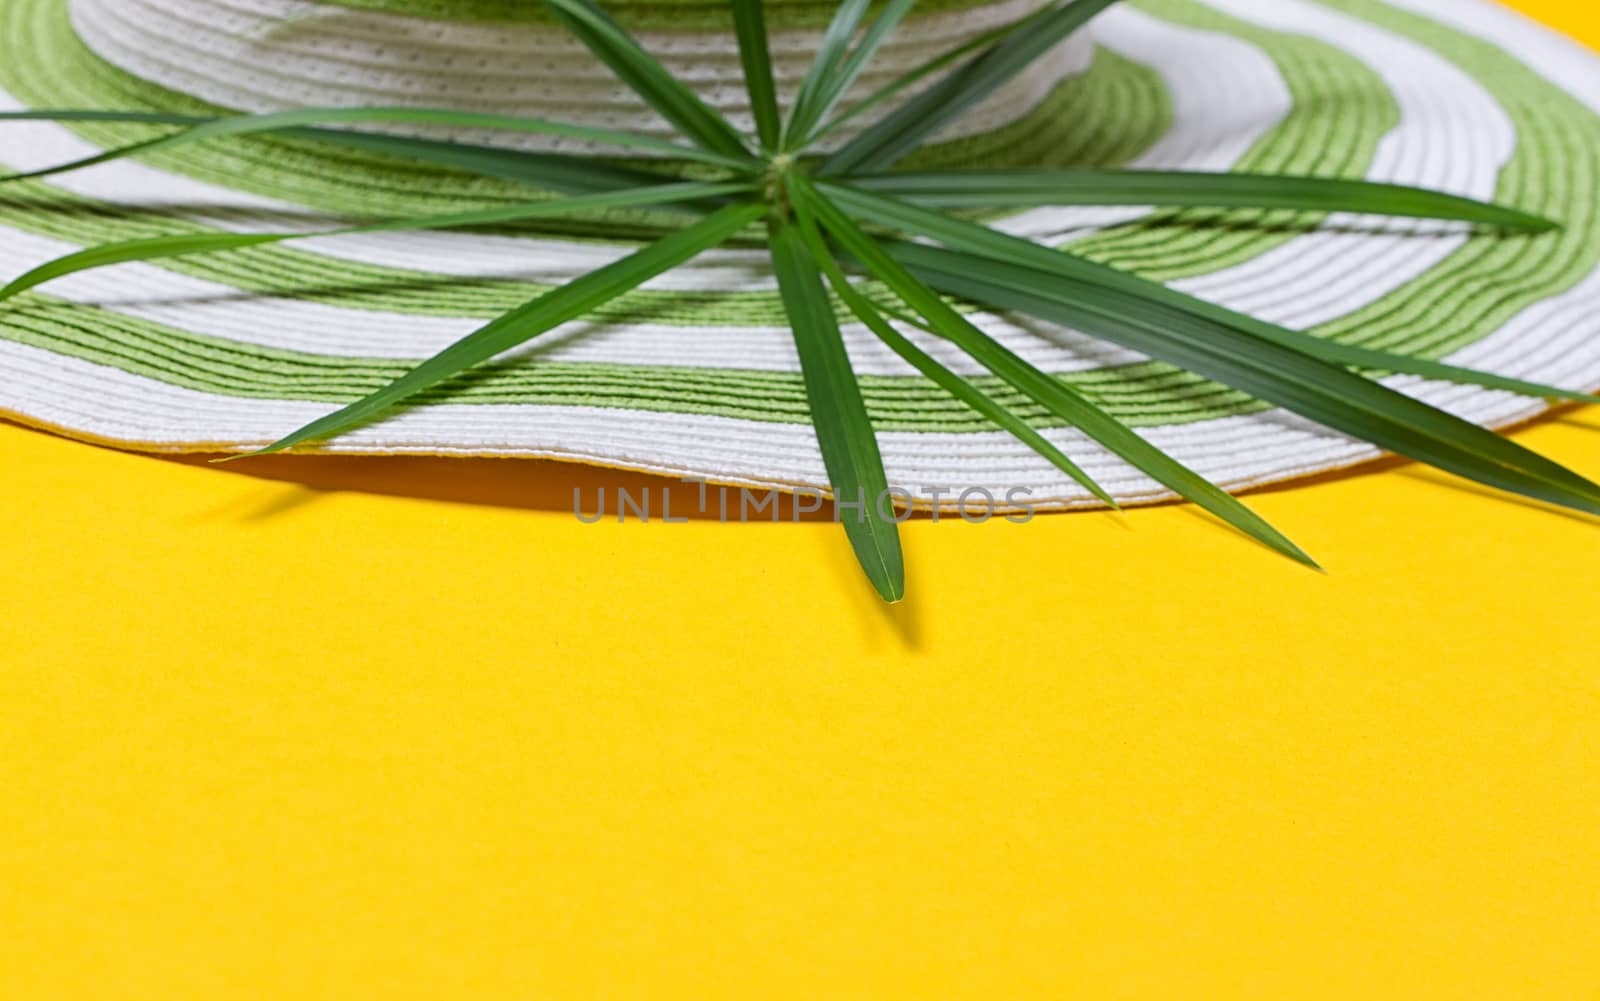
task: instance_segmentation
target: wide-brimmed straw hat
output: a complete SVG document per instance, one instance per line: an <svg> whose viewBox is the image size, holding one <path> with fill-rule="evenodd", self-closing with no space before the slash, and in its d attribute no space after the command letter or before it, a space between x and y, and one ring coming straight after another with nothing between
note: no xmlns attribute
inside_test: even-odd
<svg viewBox="0 0 1600 1001"><path fill-rule="evenodd" d="M1264 319L1349 343L1429 357L1581 391L1600 383L1600 61L1570 42L1486 0L1145 0L1119 5L962 117L913 161L924 166L1113 166L1314 174L1420 185L1557 217L1565 228L1532 241L1441 223L1193 210L1038 208L988 219L1000 229L1108 262ZM105 268L68 277L0 306L0 413L89 440L154 451L240 450L262 445L368 392L507 309L638 246L624 225L565 224L502 231L369 233ZM535 3L495 0L8 0L0 5L0 110L94 107L198 114L344 105L411 105L530 115L668 137L670 128ZM361 426L319 447L340 452L554 457L742 484L824 486L828 479L809 419L799 363L765 250L733 246L706 254L407 411ZM176 147L0 190L0 279L81 247L158 234L326 228L331 217L438 213L526 198L513 184L289 138L259 137ZM1375 457L1376 449L1166 365L1043 322L977 311L974 322L1031 362L1070 381L1187 465L1230 489L1321 471ZM1091 502L1085 487L930 383L860 327L844 325L891 483L926 501L933 491L1024 488L1035 505ZM733 32L723 3L662 1L605 5L656 56L737 125L752 125ZM864 94L932 56L1037 9L1039 0L925 0L855 85ZM150 136L147 126L101 122L21 122L0 130L0 171L31 171ZM809 64L834 5L806 0L766 4L780 94L788 96ZM1542 400L1398 375L1385 381L1483 425L1505 425L1541 411ZM1036 413L1040 428L1122 501L1158 499L1167 491L1074 431ZM449 133L526 150L607 153L568 137ZM837 130L835 146L875 119L874 111ZM986 384L982 369L953 357L948 364Z"/></svg>

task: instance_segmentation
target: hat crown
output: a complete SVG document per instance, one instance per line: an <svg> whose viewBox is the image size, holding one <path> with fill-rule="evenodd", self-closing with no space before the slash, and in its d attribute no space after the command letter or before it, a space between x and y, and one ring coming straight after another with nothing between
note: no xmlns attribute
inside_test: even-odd
<svg viewBox="0 0 1600 1001"><path fill-rule="evenodd" d="M259 113L295 107L374 105L430 106L538 117L670 137L672 129L565 30L543 15L543 4L524 0L69 0L74 26L85 43L102 58L141 79L231 110ZM607 4L650 52L741 128L753 129L735 41L728 25L726 3ZM854 96L863 96L939 54L1038 9L1046 0L928 0L898 28L860 80ZM992 129L1025 116L1063 78L1088 66L1093 43L1081 35L1004 87L944 135L953 137ZM768 2L772 56L782 101L793 94L817 50L829 5ZM497 134L468 137L525 148L594 151L579 140ZM870 112L832 137L836 144L875 119Z"/></svg>

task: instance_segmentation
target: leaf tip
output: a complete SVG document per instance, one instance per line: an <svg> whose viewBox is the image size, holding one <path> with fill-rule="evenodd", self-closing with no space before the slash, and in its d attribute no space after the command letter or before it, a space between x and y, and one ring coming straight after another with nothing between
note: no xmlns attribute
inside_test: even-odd
<svg viewBox="0 0 1600 1001"><path fill-rule="evenodd" d="M1489 222L1493 226L1512 231L1538 235L1565 230L1565 225L1558 220L1525 210L1502 205L1496 204L1489 206L1495 210L1494 216Z"/></svg>
<svg viewBox="0 0 1600 1001"><path fill-rule="evenodd" d="M1303 550L1291 543L1287 554L1298 563L1322 576L1330 576L1329 571L1315 559Z"/></svg>
<svg viewBox="0 0 1600 1001"><path fill-rule="evenodd" d="M886 604L895 605L902 603L906 596L906 586L903 574L896 577L882 581L874 581L874 586L880 596Z"/></svg>

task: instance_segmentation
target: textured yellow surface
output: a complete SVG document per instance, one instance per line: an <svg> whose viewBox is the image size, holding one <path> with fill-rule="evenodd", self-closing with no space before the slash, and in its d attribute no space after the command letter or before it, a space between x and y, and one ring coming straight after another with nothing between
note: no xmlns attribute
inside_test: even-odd
<svg viewBox="0 0 1600 1001"><path fill-rule="evenodd" d="M1600 669L1595 622L1600 523L1499 499L1409 466L1258 495L1254 503L1326 562L1330 577L1302 572L1180 508L1039 519L1029 526L914 523L907 531L914 600L890 615L873 604L833 526L579 525L568 512L570 486L644 482L604 472L518 463L281 459L222 467L123 454L0 423L5 562L0 589L0 997L24 999L411 998L1596 998L1600 986ZM1600 474L1600 411L1589 409L1520 432L1520 441ZM1600 22L1585 3L1525 2L1524 7L1597 42Z"/></svg>

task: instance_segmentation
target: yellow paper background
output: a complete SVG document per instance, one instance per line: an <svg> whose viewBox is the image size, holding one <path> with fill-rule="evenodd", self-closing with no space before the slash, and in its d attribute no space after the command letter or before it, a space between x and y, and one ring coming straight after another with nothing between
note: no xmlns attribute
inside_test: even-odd
<svg viewBox="0 0 1600 1001"><path fill-rule="evenodd" d="M1600 998L1600 685L1595 596L1600 523L1502 499L1409 466L1256 495L1256 506L1326 562L1330 576L1307 574L1180 508L1042 518L1027 526L912 523L906 531L913 600L889 614L874 605L834 526L578 525L567 511L570 489L648 480L530 463L278 458L220 468L116 452L0 424L0 527L0 997L21 999L364 998ZM1522 442L1600 474L1600 411L1589 409L1520 432ZM1578 0L1524 0L1522 7L1596 44L1600 17Z"/></svg>

